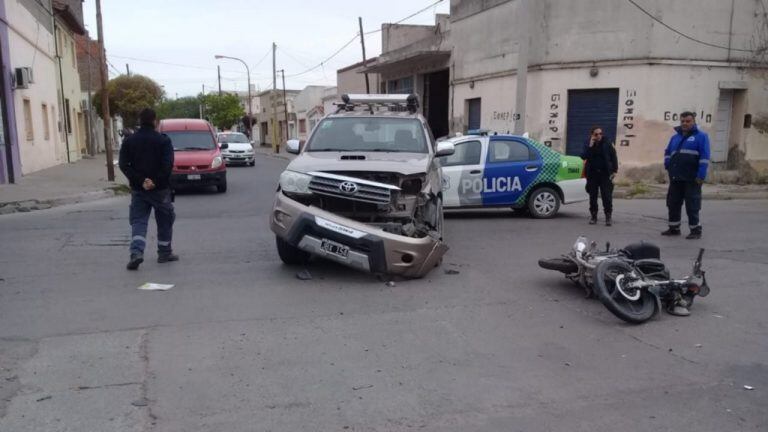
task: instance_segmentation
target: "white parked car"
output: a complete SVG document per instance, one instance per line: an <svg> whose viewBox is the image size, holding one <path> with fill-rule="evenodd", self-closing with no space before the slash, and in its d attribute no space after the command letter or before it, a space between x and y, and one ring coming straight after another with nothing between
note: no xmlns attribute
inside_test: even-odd
<svg viewBox="0 0 768 432"><path fill-rule="evenodd" d="M217 134L217 140L221 148L221 153L224 160L227 165L241 164L255 166L255 157L253 145L243 133L235 132L222 132ZM222 144L227 144L227 146L222 146Z"/></svg>

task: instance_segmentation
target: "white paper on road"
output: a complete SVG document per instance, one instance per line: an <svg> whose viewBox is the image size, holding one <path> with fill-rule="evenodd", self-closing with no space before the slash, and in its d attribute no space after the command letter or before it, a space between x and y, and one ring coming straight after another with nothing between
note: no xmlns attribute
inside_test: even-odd
<svg viewBox="0 0 768 432"><path fill-rule="evenodd" d="M148 282L138 287L139 290L160 291L166 291L174 287L176 285L172 284L162 284Z"/></svg>

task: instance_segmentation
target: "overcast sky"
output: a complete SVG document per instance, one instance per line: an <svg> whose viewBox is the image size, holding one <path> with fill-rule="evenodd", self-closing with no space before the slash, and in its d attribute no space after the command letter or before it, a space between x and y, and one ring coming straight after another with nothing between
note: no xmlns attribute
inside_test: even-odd
<svg viewBox="0 0 768 432"><path fill-rule="evenodd" d="M250 66L252 83L259 89L269 89L272 84L271 43L277 43L277 69L285 69L287 88L301 89L310 84L336 85L336 70L362 60L359 38L322 67L299 76L291 77L318 65L352 39L358 31L358 16L362 17L365 32L380 29L382 23L396 22L435 3L435 0L250 0L102 0L102 13L110 77L125 72L127 62L132 73L147 75L163 85L169 97L192 95L217 86L217 63L222 67L222 90L247 90L245 67L237 61L213 59L215 54L242 58ZM402 24L434 24L434 13L448 13L450 0L443 0ZM85 23L93 39L97 38L95 0L84 0ZM366 50L369 59L381 52L380 32L366 36ZM278 75L278 88L282 84Z"/></svg>

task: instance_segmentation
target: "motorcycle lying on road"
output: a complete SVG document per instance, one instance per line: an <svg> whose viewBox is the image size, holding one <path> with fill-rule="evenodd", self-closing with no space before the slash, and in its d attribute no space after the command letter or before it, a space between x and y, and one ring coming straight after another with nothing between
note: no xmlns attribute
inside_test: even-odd
<svg viewBox="0 0 768 432"><path fill-rule="evenodd" d="M566 277L582 286L588 296L596 295L609 311L624 321L635 324L642 323L652 318L663 308L669 310L677 306L690 307L696 295L703 297L709 295L710 289L706 281L705 273L701 266L704 249L700 249L698 256L695 260L691 274L681 279L671 279L667 267L660 259L660 249L652 244L643 242L630 244L620 250L611 250L609 243L604 251L598 251L596 242L589 243L585 237L579 237L569 254L556 258L539 260L540 267L565 273Z"/></svg>

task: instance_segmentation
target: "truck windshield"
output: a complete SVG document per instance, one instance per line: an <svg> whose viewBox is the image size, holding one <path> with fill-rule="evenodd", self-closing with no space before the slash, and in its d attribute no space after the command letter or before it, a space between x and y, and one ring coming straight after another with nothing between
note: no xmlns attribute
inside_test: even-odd
<svg viewBox="0 0 768 432"><path fill-rule="evenodd" d="M190 131L178 132L166 131L165 133L171 140L174 150L180 151L185 150L209 150L217 148L213 135L209 132L201 131Z"/></svg>
<svg viewBox="0 0 768 432"><path fill-rule="evenodd" d="M401 152L424 153L428 152L426 136L420 120L412 118L355 117L342 118L327 118L321 121L306 146L306 151L311 152L331 151L358 152Z"/></svg>

